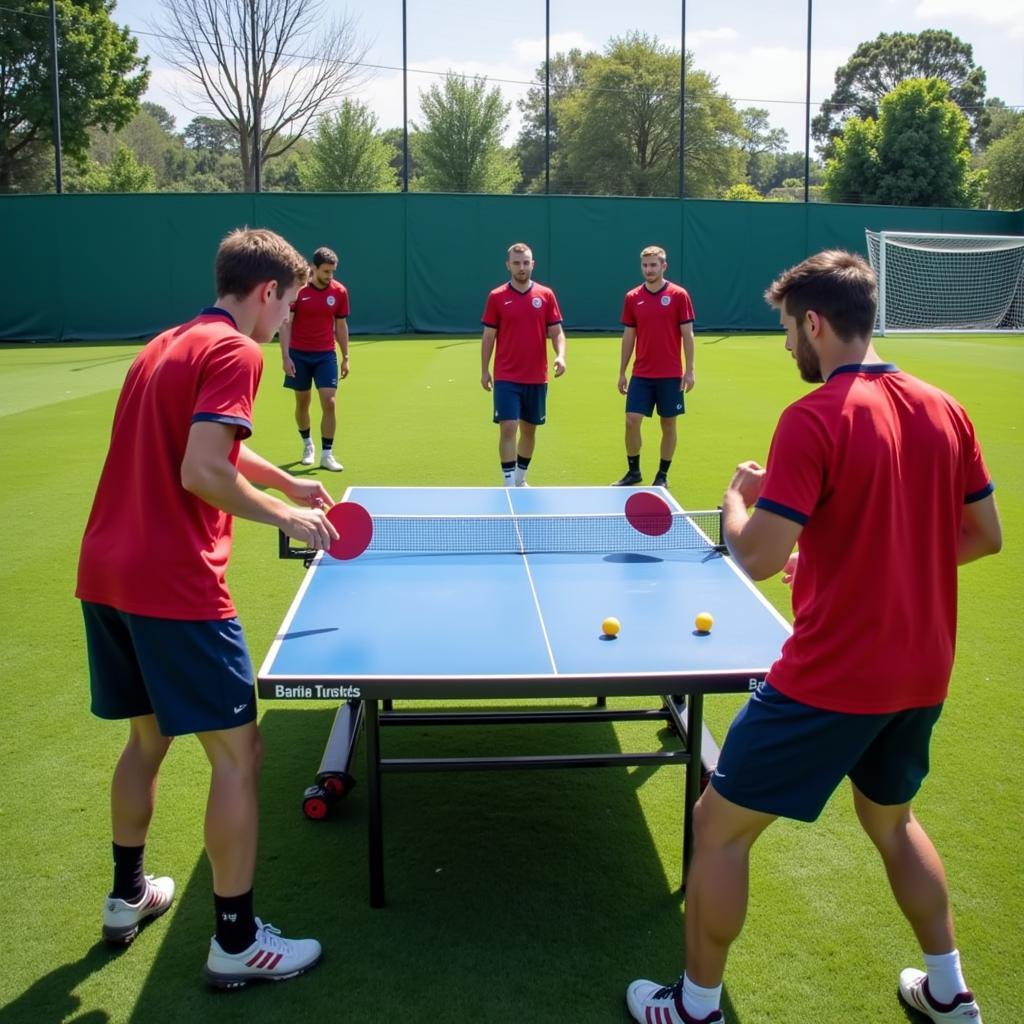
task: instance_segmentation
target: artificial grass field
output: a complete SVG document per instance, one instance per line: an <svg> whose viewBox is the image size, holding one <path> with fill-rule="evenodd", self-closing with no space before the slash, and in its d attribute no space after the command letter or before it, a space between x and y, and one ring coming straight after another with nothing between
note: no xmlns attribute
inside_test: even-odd
<svg viewBox="0 0 1024 1024"><path fill-rule="evenodd" d="M116 395L137 344L0 345L0 507L6 535L3 578L3 740L0 746L0 1023L204 1022L625 1023L624 989L635 976L673 981L681 967L680 839L682 774L678 768L386 776L385 849L389 907L374 912L367 904L365 786L358 787L324 824L303 819L299 799L314 775L334 711L329 705L261 704L265 751L256 911L291 936L315 935L325 945L323 964L303 979L226 994L208 992L200 974L213 928L210 875L201 842L208 767L194 738L178 740L168 756L147 852L147 869L176 877L176 904L121 954L99 942L101 902L111 883L107 784L126 729L90 717L81 618L73 593L78 545L106 447ZM984 447L1004 524L1004 552L961 569L960 639L952 692L933 742L933 768L916 810L946 859L965 969L989 1024L1019 1022L1023 903L1018 854L1024 820L1020 747L1022 523L1024 519L1024 343L1020 338L924 336L878 339L882 356L946 389L967 406ZM890 899L884 873L843 788L814 826L779 821L755 847L748 923L729 960L723 1007L730 1024L804 1024L918 1020L895 996L898 969L919 963L913 935ZM478 339L354 340L351 377L341 387L337 452L347 471L321 475L337 498L351 484L501 484L489 397L480 389ZM779 336L697 336L697 389L689 396L671 479L673 493L690 508L716 505L736 461L764 458L781 407L806 391ZM568 374L553 383L530 477L533 486L608 483L624 471L617 338L569 338ZM239 521L229 577L257 668L301 580L302 563L277 561L274 531ZM467 754L656 748L663 740L648 724L445 731L446 749ZM295 471L300 449L275 345L268 347L252 448ZM425 731L409 728L385 733L388 754L414 756L439 749ZM720 742L741 696L708 698L706 716ZM655 470L658 429L645 425L645 479ZM763 590L788 615L788 590L773 580Z"/></svg>

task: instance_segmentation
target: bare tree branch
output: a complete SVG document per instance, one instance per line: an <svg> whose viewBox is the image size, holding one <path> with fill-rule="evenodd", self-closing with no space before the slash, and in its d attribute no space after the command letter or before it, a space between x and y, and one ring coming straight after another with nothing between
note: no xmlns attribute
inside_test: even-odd
<svg viewBox="0 0 1024 1024"><path fill-rule="evenodd" d="M317 117L367 78L363 62L370 45L358 34L356 18L346 14L324 23L324 0L160 0L163 17L152 26L162 37L161 56L186 75L201 103L204 96L219 118L228 123L237 134L246 189L255 190L264 161L284 153L309 130Z"/></svg>

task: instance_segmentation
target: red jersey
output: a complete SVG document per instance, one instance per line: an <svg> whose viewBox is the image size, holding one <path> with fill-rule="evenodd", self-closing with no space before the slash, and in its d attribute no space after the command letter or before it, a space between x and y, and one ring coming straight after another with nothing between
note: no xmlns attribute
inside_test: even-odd
<svg viewBox="0 0 1024 1024"><path fill-rule="evenodd" d="M533 282L525 292L520 292L509 282L489 292L482 318L484 326L497 329L493 379L525 384L546 383L548 378L547 348L548 328L562 322L562 317L555 294L550 288Z"/></svg>
<svg viewBox="0 0 1024 1024"><path fill-rule="evenodd" d="M185 490L179 478L191 424L198 421L221 422L235 427L236 439L229 458L236 465L241 441L252 433L252 406L264 364L258 343L239 332L228 312L211 307L186 324L159 335L147 344L130 367L115 411L110 444L81 547L76 597L136 614L178 620L214 620L236 615L224 578L231 547L232 517Z"/></svg>
<svg viewBox="0 0 1024 1024"><path fill-rule="evenodd" d="M633 369L635 376L654 378L670 378L683 376L680 326L695 321L695 314L690 297L686 289L666 280L660 290L652 291L642 284L626 293L621 320L624 326L635 328L637 333Z"/></svg>
<svg viewBox="0 0 1024 1024"><path fill-rule="evenodd" d="M348 291L338 280L332 280L326 288L320 289L311 284L305 285L299 292L294 303L290 307L293 314L289 347L305 351L333 352L335 343L335 320L346 318L350 312Z"/></svg>
<svg viewBox="0 0 1024 1024"><path fill-rule="evenodd" d="M757 506L802 524L799 563L793 589L794 628L769 674L771 684L789 697L813 707L849 713L884 713L938 704L945 699L953 662L956 626L957 552L964 504L986 497L993 489L968 415L951 397L889 364L843 366L834 371L824 385L786 408L776 429Z"/></svg>

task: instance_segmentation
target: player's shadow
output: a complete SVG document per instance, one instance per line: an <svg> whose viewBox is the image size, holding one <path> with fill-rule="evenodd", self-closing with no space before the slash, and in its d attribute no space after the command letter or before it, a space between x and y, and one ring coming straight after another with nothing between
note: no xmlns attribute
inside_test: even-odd
<svg viewBox="0 0 1024 1024"><path fill-rule="evenodd" d="M385 909L373 910L368 903L366 784L362 743L351 768L358 785L321 823L303 818L302 790L313 781L335 708L268 710L262 720L265 760L261 793L261 847L255 888L257 912L293 937L316 936L324 945L323 963L305 978L227 995L206 992L200 978L212 921L209 872L202 860L181 893L172 924L130 1019L138 1024L179 1020L184 1006L195 1019L239 1020L240 1024L342 1018L355 1022L421 1024L472 1019L488 1024L564 1024L569 1021L627 1024L624 989L635 976L673 981L680 971L683 916L679 892L683 770L669 766L660 774L634 768L384 774ZM424 726L387 727L381 732L384 757L485 756L611 752L621 748L609 722L578 725ZM659 749L658 729L646 724L647 744L629 742L630 749ZM726 999L725 1010L732 1024L740 1020ZM657 849L651 829L657 832L667 851Z"/></svg>
<svg viewBox="0 0 1024 1024"><path fill-rule="evenodd" d="M82 1004L74 990L92 975L102 970L118 954L103 942L97 942L85 952L79 960L59 966L37 980L20 995L0 1007L0 1024L37 1024L70 1020ZM105 1011L95 1010L74 1018L75 1024L105 1024L111 1019Z"/></svg>

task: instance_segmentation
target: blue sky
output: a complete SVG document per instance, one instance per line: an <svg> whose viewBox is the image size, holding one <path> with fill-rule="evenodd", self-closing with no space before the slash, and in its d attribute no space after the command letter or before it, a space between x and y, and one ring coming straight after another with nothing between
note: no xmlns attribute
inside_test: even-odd
<svg viewBox="0 0 1024 1024"><path fill-rule="evenodd" d="M803 150L807 0L687 0L687 47L694 55L696 66L717 76L721 88L741 105L768 108L772 125L788 130L791 150ZM858 0L813 0L812 105L831 94L835 68L846 61L858 44L884 32L946 28L973 46L975 62L987 70L987 93L1024 110L1024 0ZM487 0L407 0L409 51L409 108L412 121L418 116L418 94L447 71L488 76L513 104L507 138L511 139L519 123L515 105L544 55L545 0L522 0L513 4ZM614 0L551 0L552 53L572 47L601 50L610 37L640 29L678 47L680 28L680 3L637 4ZM353 0L346 6L371 44L367 62L397 69L401 65L401 0ZM183 90L180 75L162 63L149 37L141 36L142 51L150 54L153 75L147 99L163 104L177 117L180 128L196 113L214 114L206 101ZM402 125L401 72L383 69L375 71L353 94L373 108L382 128ZM119 0L112 17L140 33L146 33L160 12L160 0ZM340 9L339 0L326 0L324 11Z"/></svg>

